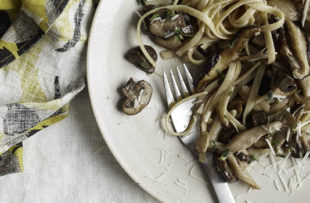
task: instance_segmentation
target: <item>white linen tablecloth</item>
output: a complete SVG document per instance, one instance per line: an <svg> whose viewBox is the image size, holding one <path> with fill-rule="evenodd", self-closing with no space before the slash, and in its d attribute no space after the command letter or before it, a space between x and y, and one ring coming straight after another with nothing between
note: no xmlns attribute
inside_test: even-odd
<svg viewBox="0 0 310 203"><path fill-rule="evenodd" d="M73 100L68 118L40 132L35 136L28 139L24 142L24 163L25 171L22 173L13 174L0 177L0 203L56 203L60 202L73 203L97 203L124 202L129 203L138 202L158 202L139 187L124 171L116 161L106 145L98 129L89 101L88 92L85 90Z"/></svg>

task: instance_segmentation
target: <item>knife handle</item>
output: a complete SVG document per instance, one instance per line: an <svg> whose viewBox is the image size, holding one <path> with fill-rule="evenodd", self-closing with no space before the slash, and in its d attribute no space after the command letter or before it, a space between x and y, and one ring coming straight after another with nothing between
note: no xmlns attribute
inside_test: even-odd
<svg viewBox="0 0 310 203"><path fill-rule="evenodd" d="M220 175L216 170L216 168L214 167L212 155L207 155L206 160L204 164L202 164L208 176L213 187L215 193L218 199L218 202L221 203L235 203L235 201L228 184Z"/></svg>

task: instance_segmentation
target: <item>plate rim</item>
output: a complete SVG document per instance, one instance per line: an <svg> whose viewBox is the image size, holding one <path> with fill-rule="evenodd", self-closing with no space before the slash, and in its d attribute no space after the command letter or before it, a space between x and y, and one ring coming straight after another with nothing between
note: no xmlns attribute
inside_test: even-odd
<svg viewBox="0 0 310 203"><path fill-rule="evenodd" d="M134 182L136 184L147 193L157 200L158 201L163 202L165 201L161 199L153 193L151 189L150 189L145 185L143 183L139 178L135 176L127 166L127 165L119 156L117 152L113 149L112 145L109 141L109 140L106 136L105 131L101 125L99 123L99 115L94 99L95 101L93 94L94 94L92 84L91 86L90 59L90 55L92 51L90 48L91 46L95 41L92 36L95 29L96 24L98 24L99 18L99 13L103 11L104 6L102 5L110 3L106 0L100 0L99 4L98 4L94 15L92 21L91 26L89 31L87 47L86 56L86 73L87 87L89 94L90 102L94 115L96 122L102 137L104 140L113 156L121 167L126 173Z"/></svg>
<svg viewBox="0 0 310 203"><path fill-rule="evenodd" d="M100 12L104 12L106 6L112 3L107 0L100 0L93 17L92 22L88 36L88 41L86 53L86 70L87 88L89 92L89 96L91 105L97 125L101 134L101 135L115 159L121 167L134 182L136 184L155 199L160 202L166 202L166 200L159 194L154 191L151 187L144 183L144 182L140 177L136 175L126 162L125 159L122 159L121 153L117 152L116 148L113 145L107 134L104 126L99 124L103 121L99 117L103 117L98 110L98 102L95 102L95 87L96 86L92 85L91 78L93 78L91 73L94 68L91 68L90 64L91 53L95 52L89 48L97 41L93 37L96 25L98 24L100 20L99 18ZM107 67L101 67L104 68L109 68ZM105 15L104 13L100 15Z"/></svg>

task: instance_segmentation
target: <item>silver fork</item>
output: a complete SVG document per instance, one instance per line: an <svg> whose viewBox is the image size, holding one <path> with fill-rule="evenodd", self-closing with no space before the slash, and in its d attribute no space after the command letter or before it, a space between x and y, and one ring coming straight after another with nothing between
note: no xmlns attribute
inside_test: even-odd
<svg viewBox="0 0 310 203"><path fill-rule="evenodd" d="M184 70L186 76L187 86L178 66L177 68L177 72L179 83L181 87L182 93L181 93L178 85L177 80L173 73L170 68L170 77L172 82L173 90L170 86L168 80L167 75L164 71L164 85L168 107L170 108L175 102L193 93L194 89L193 79L185 64L183 64ZM207 155L205 163L202 164L204 169L210 180L219 203L234 203L235 201L231 192L228 184L224 180L217 172L213 164L212 155ZM175 109L171 114L171 118L176 132L183 132L187 127L190 121L190 118L192 113L192 109L194 105L195 98L184 103ZM191 132L189 135L183 137L179 137L179 140L183 143L185 147L189 150L197 157L198 157L197 151L195 149L196 140L199 134L197 126ZM175 97L173 94L174 91Z"/></svg>

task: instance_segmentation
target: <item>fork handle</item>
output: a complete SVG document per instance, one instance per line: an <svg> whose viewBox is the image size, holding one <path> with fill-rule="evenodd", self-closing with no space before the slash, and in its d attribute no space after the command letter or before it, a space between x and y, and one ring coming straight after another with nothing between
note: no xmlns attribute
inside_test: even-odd
<svg viewBox="0 0 310 203"><path fill-rule="evenodd" d="M213 164L212 155L208 154L210 155L207 155L205 163L204 162L203 166L207 173L213 187L215 193L218 199L218 202L221 203L235 203L235 201L228 184L224 181L224 180L218 173L215 168Z"/></svg>

